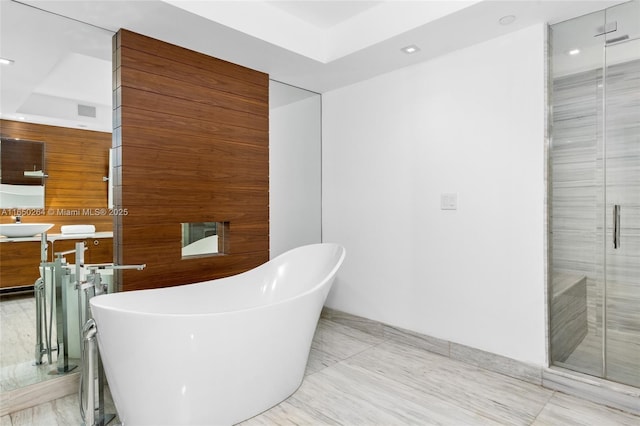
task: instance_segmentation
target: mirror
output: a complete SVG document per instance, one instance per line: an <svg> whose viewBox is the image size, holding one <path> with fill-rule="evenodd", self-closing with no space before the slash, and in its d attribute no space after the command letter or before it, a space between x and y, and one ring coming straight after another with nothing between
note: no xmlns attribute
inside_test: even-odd
<svg viewBox="0 0 640 426"><path fill-rule="evenodd" d="M271 80L269 87L269 113L270 191L269 195L270 211L270 256L273 258L295 247L320 242L322 238L321 214L322 184L321 179L322 171L321 156L321 113L322 107L320 94L279 82Z"/></svg>
<svg viewBox="0 0 640 426"><path fill-rule="evenodd" d="M44 164L45 160L44 151L44 143L40 142L4 138L0 139L0 209L44 209L45 197L45 179Z"/></svg>
<svg viewBox="0 0 640 426"><path fill-rule="evenodd" d="M111 133L112 123L111 114L112 76L111 72L112 36L111 32L35 8L22 3L2 0L0 4L0 56L14 61L8 65L0 65L0 119L19 123L30 123ZM2 402L6 401L8 392L60 377L50 373L51 365L33 366L36 329L34 292L14 293L2 292L0 299L0 386ZM0 204L4 208L8 203L10 207L47 209L44 204L45 180L49 197L55 199L62 195L54 193L51 182L42 178L48 173L53 177L59 165L50 160L45 165L44 156L52 154L51 141L36 133L32 133L12 145L7 138L16 138L0 127L3 137L0 143L0 177L3 185ZM31 161L17 167L17 175L22 174L20 185L22 189L26 187L38 195L38 202L10 202L4 191L4 185L18 186L8 171L14 169L5 162L24 158L28 146L40 146L40 153L29 154ZM26 249L29 259L34 258L33 268L37 270L40 252L38 243L33 243L37 249ZM4 271L11 268L5 257L0 255L0 268ZM84 106L95 106L95 117L87 116ZM105 186L101 181L97 186L101 196L106 197ZM65 194L75 195L76 188L70 187ZM12 153L15 147L19 153ZM78 146L83 142L75 141Z"/></svg>
<svg viewBox="0 0 640 426"><path fill-rule="evenodd" d="M228 234L229 222L199 222L197 223L182 223L182 258L197 257L211 255L220 255L226 252L225 242L228 241Z"/></svg>

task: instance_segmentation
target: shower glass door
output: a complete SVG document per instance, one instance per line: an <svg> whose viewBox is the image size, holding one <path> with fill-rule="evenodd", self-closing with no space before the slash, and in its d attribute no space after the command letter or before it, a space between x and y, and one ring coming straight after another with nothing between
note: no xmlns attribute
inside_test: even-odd
<svg viewBox="0 0 640 426"><path fill-rule="evenodd" d="M605 13L607 23L616 23L620 30L607 33L604 51L604 106L605 192L606 233L604 248L605 252L604 325L604 378L640 387L640 18L640 7L637 1L608 9ZM625 20L630 24L625 27Z"/></svg>
<svg viewBox="0 0 640 426"><path fill-rule="evenodd" d="M602 11L553 25L550 30L551 122L549 173L550 284L549 293L550 335L550 358L553 365L635 386L640 386L640 23L640 0L636 0Z"/></svg>

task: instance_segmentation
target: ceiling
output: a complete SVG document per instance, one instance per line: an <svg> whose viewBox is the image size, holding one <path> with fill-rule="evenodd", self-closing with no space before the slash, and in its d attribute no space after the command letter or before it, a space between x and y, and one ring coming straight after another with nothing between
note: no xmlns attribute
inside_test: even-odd
<svg viewBox="0 0 640 426"><path fill-rule="evenodd" d="M0 113L3 118L18 119L55 125L111 131L111 37L118 29L123 28L268 73L273 80L321 93L407 66L541 22L555 23L623 2L618 0L588 0L436 1L432 0L394 1L298 1L264 0L242 1L164 0L129 1L113 0L0 0L0 56L14 60L13 65L0 67ZM90 106L95 117L78 114L78 105ZM419 52L408 55L401 48L411 44L419 46ZM508 25L499 24L500 17L515 16L514 22Z"/></svg>

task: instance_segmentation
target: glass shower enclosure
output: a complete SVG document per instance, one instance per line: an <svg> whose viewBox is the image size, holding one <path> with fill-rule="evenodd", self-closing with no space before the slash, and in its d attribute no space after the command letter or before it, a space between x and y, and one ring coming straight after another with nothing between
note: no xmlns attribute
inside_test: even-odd
<svg viewBox="0 0 640 426"><path fill-rule="evenodd" d="M640 388L640 18L640 0L633 0L602 11L552 25L549 34L550 74L549 215L549 273L550 364Z"/></svg>

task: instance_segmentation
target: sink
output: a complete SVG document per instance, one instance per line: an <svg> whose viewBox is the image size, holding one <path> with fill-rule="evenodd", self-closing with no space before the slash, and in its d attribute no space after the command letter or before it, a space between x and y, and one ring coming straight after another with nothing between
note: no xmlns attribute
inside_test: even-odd
<svg viewBox="0 0 640 426"><path fill-rule="evenodd" d="M7 237L30 237L45 232L54 226L54 224L46 223L13 223L9 224L0 224L0 235L3 235Z"/></svg>

